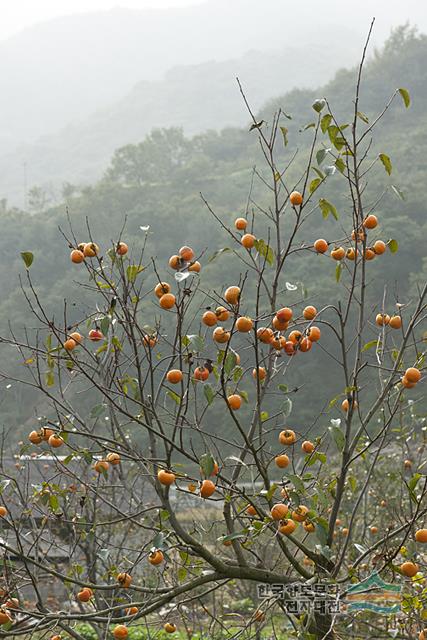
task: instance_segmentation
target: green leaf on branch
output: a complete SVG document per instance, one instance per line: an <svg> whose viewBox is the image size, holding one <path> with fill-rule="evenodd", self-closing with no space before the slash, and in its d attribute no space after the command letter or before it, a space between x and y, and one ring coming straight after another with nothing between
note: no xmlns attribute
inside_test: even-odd
<svg viewBox="0 0 427 640"><path fill-rule="evenodd" d="M320 166L324 160L330 150L331 149L327 149L321 148L323 149L318 150L316 154L316 160L318 165Z"/></svg>
<svg viewBox="0 0 427 640"><path fill-rule="evenodd" d="M282 411L285 417L287 417L291 414L292 410L292 405L293 407L292 401L288 396L284 401L282 407Z"/></svg>
<svg viewBox="0 0 427 640"><path fill-rule="evenodd" d="M336 282L338 283L340 280L343 268L343 266L341 262L338 262L335 269L335 274Z"/></svg>
<svg viewBox="0 0 427 640"><path fill-rule="evenodd" d="M265 258L265 259L271 267L274 262L274 253L272 249L263 239L258 239L260 240L255 240L254 246L260 255Z"/></svg>
<svg viewBox="0 0 427 640"><path fill-rule="evenodd" d="M395 253L398 251L398 242L394 239L390 239L387 243L388 246L390 251L394 254Z"/></svg>
<svg viewBox="0 0 427 640"><path fill-rule="evenodd" d="M343 432L339 426L333 424L329 428L329 430L331 434L336 446L337 446L338 451L342 452L344 448L345 444L345 438Z"/></svg>
<svg viewBox="0 0 427 640"><path fill-rule="evenodd" d="M167 390L167 395L178 405L182 404L181 403L181 397L177 394L171 390Z"/></svg>
<svg viewBox="0 0 427 640"><path fill-rule="evenodd" d="M345 162L344 162L341 157L337 158L334 164L340 173L344 173L346 166Z"/></svg>
<svg viewBox="0 0 427 640"><path fill-rule="evenodd" d="M45 381L47 386L49 387L54 386L55 382L53 371L48 371L45 375Z"/></svg>
<svg viewBox="0 0 427 640"><path fill-rule="evenodd" d="M25 252L21 252L21 256L27 269L29 269L33 262L34 258L34 256L32 252L27 251Z"/></svg>
<svg viewBox="0 0 427 640"><path fill-rule="evenodd" d="M186 347L190 347L195 352L200 352L204 350L205 341L203 337L197 334L184 335L182 339L182 344Z"/></svg>
<svg viewBox="0 0 427 640"><path fill-rule="evenodd" d="M127 278L130 283L134 283L136 280L137 275L143 271L144 269L145 268L140 265L128 265L126 272L127 274Z"/></svg>
<svg viewBox="0 0 427 640"><path fill-rule="evenodd" d="M385 169L388 175L391 175L392 171L392 164L389 156L383 153L381 153L380 155L379 153L379 158Z"/></svg>
<svg viewBox="0 0 427 640"><path fill-rule="evenodd" d="M378 342L378 340L376 339L368 342L364 345L361 351L364 352L372 348L377 346Z"/></svg>
<svg viewBox="0 0 427 640"><path fill-rule="evenodd" d="M326 220L330 212L336 220L338 220L339 216L337 211L334 205L322 197L319 201L319 206L321 210L323 218Z"/></svg>
<svg viewBox="0 0 427 640"><path fill-rule="evenodd" d="M104 316L101 320L99 324L100 329L103 335L106 336L108 333L109 328L110 324L110 320L109 316Z"/></svg>
<svg viewBox="0 0 427 640"><path fill-rule="evenodd" d="M288 135L288 128L284 127L285 126L280 126L280 129L282 133L284 144L286 147L288 143L287 133Z"/></svg>
<svg viewBox="0 0 427 640"><path fill-rule="evenodd" d="M323 180L325 179L325 175L321 170L316 167L313 166L312 168L314 172L318 175L321 180Z"/></svg>
<svg viewBox="0 0 427 640"><path fill-rule="evenodd" d="M217 256L225 252L231 251L231 249L227 247L225 247L223 248L218 250L213 253L210 257L208 261L208 263L209 263L216 259Z"/></svg>
<svg viewBox="0 0 427 640"><path fill-rule="evenodd" d="M209 383L206 383L203 388L205 397L209 405L213 402L215 395L215 393L212 387Z"/></svg>
<svg viewBox="0 0 427 640"><path fill-rule="evenodd" d="M408 109L411 103L410 95L407 89L403 88L399 88L398 91L402 98L405 106Z"/></svg>
<svg viewBox="0 0 427 640"><path fill-rule="evenodd" d="M326 105L326 101L323 97L322 99L318 99L312 104L312 108L318 113L319 113L323 110Z"/></svg>
<svg viewBox="0 0 427 640"><path fill-rule="evenodd" d="M224 364L224 371L228 376L237 364L237 357L235 352L231 351L229 353L228 351Z"/></svg>
<svg viewBox="0 0 427 640"><path fill-rule="evenodd" d="M323 133L325 134L329 127L332 120L332 115L330 114L325 114L322 118L320 123L320 127Z"/></svg>
<svg viewBox="0 0 427 640"><path fill-rule="evenodd" d="M310 194L311 194L318 188L322 181L322 179L318 178L316 178L312 180L309 186L309 190Z"/></svg>
<svg viewBox="0 0 427 640"><path fill-rule="evenodd" d="M213 457L210 453L205 453L207 454L204 454L200 457L199 464L203 474L204 474L206 478L211 476L214 470L215 465L215 461Z"/></svg>
<svg viewBox="0 0 427 640"><path fill-rule="evenodd" d="M363 112L357 111L357 115L364 123L369 124L369 120L368 118Z"/></svg>

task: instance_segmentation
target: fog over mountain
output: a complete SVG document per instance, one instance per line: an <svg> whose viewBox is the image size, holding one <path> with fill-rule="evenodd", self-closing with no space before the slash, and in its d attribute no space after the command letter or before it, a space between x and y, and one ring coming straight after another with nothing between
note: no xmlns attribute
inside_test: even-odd
<svg viewBox="0 0 427 640"><path fill-rule="evenodd" d="M37 24L0 43L0 71L4 98L0 103L0 196L22 206L26 189L35 184L59 186L64 181L90 181L98 176L115 147L141 138L154 126L182 125L188 133L231 125L244 124L246 117L235 83L235 76L240 74L255 109L266 100L295 86L314 87L325 81L338 69L356 63L369 25L365 12L337 1L299 3L282 0L211 0L191 6L165 10L116 8L107 11L72 15ZM426 9L412 0L402 3L375 0L369 4L369 11L378 15L372 43L380 44L389 34L390 28L409 18L427 28Z"/></svg>

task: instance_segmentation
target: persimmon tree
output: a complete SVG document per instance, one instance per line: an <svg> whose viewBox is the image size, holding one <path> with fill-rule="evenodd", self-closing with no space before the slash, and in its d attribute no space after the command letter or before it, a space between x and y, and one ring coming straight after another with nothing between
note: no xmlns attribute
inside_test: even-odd
<svg viewBox="0 0 427 640"><path fill-rule="evenodd" d="M125 226L110 247L99 247L88 224L85 243L71 229L63 234L71 249L72 277L79 277L82 306L65 305L60 317L48 315L31 276L32 253L22 254L27 270L21 285L33 320L22 338L16 330L0 339L5 349L12 344L27 368L20 378L1 371L4 381L18 381L39 391L43 413L12 464L4 451L1 473L2 560L0 637L34 634L83 638L82 624L90 625L98 638L124 638L138 627L151 636L179 631L191 638L202 619L201 635L258 635L266 624L270 635L311 639L344 637L345 632L360 637L412 637L423 630L422 608L427 479L424 458L425 434L417 409L424 364L423 322L426 316L426 286L415 297L395 306L387 294L375 303L368 296L377 261L397 250L397 240L382 237L377 207L384 194L369 192L370 172L393 170L389 156L375 148L373 133L396 97L409 106L409 92L396 89L382 112L369 121L359 104L366 45L356 79L353 113L348 123L340 123L326 97L313 103L312 142L301 175L295 175L296 152L288 152L286 115L279 110L270 123L258 122L242 92L265 163L252 172L264 192L261 201L249 195L247 207L230 226L202 195L203 201L231 242L232 250L215 254L233 265L226 280L208 288L204 283L205 248L178 247L164 234L173 254L166 265L151 257L149 228L141 251L134 250ZM382 617L323 611L289 613L281 597L272 596L230 624L218 604L243 585L252 594L256 585L335 584L343 591L376 570L385 580L405 585L404 612L384 622ZM309 425L292 423L293 390L286 385L288 372L319 349L335 362L342 385L336 390L324 379L309 381L324 388L325 408ZM293 259L304 257L312 273L321 259L336 265L336 297L287 303ZM40 585L47 580L68 595L59 607L50 606ZM341 214L327 196L331 178L340 180L346 204ZM47 457L44 479L33 483L30 465ZM322 218L336 218L335 237L322 238ZM295 402L303 402L309 386L298 391Z"/></svg>

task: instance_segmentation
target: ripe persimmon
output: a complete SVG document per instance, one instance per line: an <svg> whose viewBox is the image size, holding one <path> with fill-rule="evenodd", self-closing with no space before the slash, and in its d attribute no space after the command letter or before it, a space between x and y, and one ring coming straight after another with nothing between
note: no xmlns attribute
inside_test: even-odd
<svg viewBox="0 0 427 640"><path fill-rule="evenodd" d="M175 270L179 270L183 264L179 255L172 255L169 259L168 263L170 268L174 269Z"/></svg>
<svg viewBox="0 0 427 640"><path fill-rule="evenodd" d="M287 355L290 356L296 355L297 351L296 350L296 345L291 341L286 341L284 345L284 349Z"/></svg>
<svg viewBox="0 0 427 640"><path fill-rule="evenodd" d="M252 372L252 375L254 379L264 380L267 374L266 375L266 370L263 366L259 366L258 369L254 368Z"/></svg>
<svg viewBox="0 0 427 640"><path fill-rule="evenodd" d="M112 632L115 639L116 640L123 640L128 637L128 629L125 625L121 624L114 626L113 632Z"/></svg>
<svg viewBox="0 0 427 640"><path fill-rule="evenodd" d="M121 463L121 458L119 454L116 452L109 452L106 457L106 461L110 464L114 466L116 466Z"/></svg>
<svg viewBox="0 0 427 640"><path fill-rule="evenodd" d="M206 499L207 498L214 494L216 488L214 483L210 480L206 479L202 481L200 489L200 493L201 497Z"/></svg>
<svg viewBox="0 0 427 640"><path fill-rule="evenodd" d="M210 327L215 325L216 324L218 319L216 314L209 310L203 314L202 319L203 324Z"/></svg>
<svg viewBox="0 0 427 640"><path fill-rule="evenodd" d="M351 399L349 402L349 398L345 398L341 406L343 411L347 412L348 411L350 406L350 402L353 404L353 409L355 409L358 407L358 403L357 400Z"/></svg>
<svg viewBox="0 0 427 640"><path fill-rule="evenodd" d="M137 606L133 606L125 608L125 614L132 616L137 614L139 610Z"/></svg>
<svg viewBox="0 0 427 640"><path fill-rule="evenodd" d="M315 525L313 522L309 521L304 521L303 523L303 527L306 532L309 533L313 533L315 530Z"/></svg>
<svg viewBox="0 0 427 640"><path fill-rule="evenodd" d="M416 386L416 383L413 383L408 380L407 380L406 376L404 376L401 378L401 382L404 388L408 388L408 389L412 388Z"/></svg>
<svg viewBox="0 0 427 640"><path fill-rule="evenodd" d="M241 241L242 246L249 250L250 249L254 247L256 239L256 237L252 234L247 233L242 236Z"/></svg>
<svg viewBox="0 0 427 640"><path fill-rule="evenodd" d="M292 512L292 519L297 522L303 522L307 517L309 510L305 505L300 505L293 511Z"/></svg>
<svg viewBox="0 0 427 640"><path fill-rule="evenodd" d="M290 461L289 457L285 454L281 454L275 457L275 463L277 467L281 468L285 468L289 465Z"/></svg>
<svg viewBox="0 0 427 640"><path fill-rule="evenodd" d="M205 381L208 379L209 375L209 371L206 367L202 367L198 366L194 371L193 378L200 381Z"/></svg>
<svg viewBox="0 0 427 640"><path fill-rule="evenodd" d="M231 286L226 289L226 290L224 294L224 299L230 304L235 305L238 303L240 296L241 291L239 287L237 286Z"/></svg>
<svg viewBox="0 0 427 640"><path fill-rule="evenodd" d="M85 257L89 257L91 258L97 256L99 252L99 248L97 244L91 242L85 244L83 251Z"/></svg>
<svg viewBox="0 0 427 640"><path fill-rule="evenodd" d="M313 306L309 305L304 308L303 313L303 317L307 320L313 320L317 314L317 309Z"/></svg>
<svg viewBox="0 0 427 640"><path fill-rule="evenodd" d="M370 529L371 534L376 535L378 532L378 527L374 526L371 526Z"/></svg>
<svg viewBox="0 0 427 640"><path fill-rule="evenodd" d="M167 372L166 377L167 381L172 384L177 384L182 381L183 377L183 373L181 370L177 369L172 369Z"/></svg>
<svg viewBox="0 0 427 640"><path fill-rule="evenodd" d="M418 383L421 378L421 373L418 368L413 367L409 367L411 368L406 369L405 374L406 379L410 382L413 383Z"/></svg>
<svg viewBox="0 0 427 640"><path fill-rule="evenodd" d="M328 249L328 242L324 239L320 238L315 241L313 246L317 253L324 254Z"/></svg>
<svg viewBox="0 0 427 640"><path fill-rule="evenodd" d="M220 306L216 308L215 313L217 317L217 320L224 322L228 320L230 316L230 312L224 307Z"/></svg>
<svg viewBox="0 0 427 640"><path fill-rule="evenodd" d="M157 336L153 334L149 335L148 334L143 337L143 342L146 347L151 348L152 348L157 344L158 340Z"/></svg>
<svg viewBox="0 0 427 640"><path fill-rule="evenodd" d="M310 350L312 346L312 341L307 337L305 337L301 339L299 343L299 350L303 352L306 352Z"/></svg>
<svg viewBox="0 0 427 640"><path fill-rule="evenodd" d="M167 633L172 633L176 632L177 628L175 624L168 622L164 624L164 631Z"/></svg>
<svg viewBox="0 0 427 640"><path fill-rule="evenodd" d="M96 342L101 340L105 337L99 329L92 329L91 331L90 329L88 336L91 341Z"/></svg>
<svg viewBox="0 0 427 640"><path fill-rule="evenodd" d="M274 338L274 333L272 329L268 327L261 327L257 329L257 336L260 341L265 344L269 344Z"/></svg>
<svg viewBox="0 0 427 640"><path fill-rule="evenodd" d="M373 260L376 256L376 254L373 248L366 248L363 254L363 257L368 261Z"/></svg>
<svg viewBox="0 0 427 640"><path fill-rule="evenodd" d="M254 517L258 515L256 508L252 505L248 505L246 509L246 512L249 516Z"/></svg>
<svg viewBox="0 0 427 640"><path fill-rule="evenodd" d="M401 328L402 324L402 321L401 316L397 315L395 315L390 317L389 326L394 329L398 329Z"/></svg>
<svg viewBox="0 0 427 640"><path fill-rule="evenodd" d="M237 319L236 323L236 327L237 331L242 332L250 332L253 327L253 322L250 317L244 316L242 316Z"/></svg>
<svg viewBox="0 0 427 640"><path fill-rule="evenodd" d="M282 321L275 315L272 321L273 328L279 331L285 331L288 329L289 323L288 321Z"/></svg>
<svg viewBox="0 0 427 640"><path fill-rule="evenodd" d="M368 229L374 229L378 224L378 220L376 216L372 214L371 214L367 216L363 222L363 226Z"/></svg>
<svg viewBox="0 0 427 640"><path fill-rule="evenodd" d="M77 599L81 602L87 602L92 598L93 594L92 590L88 587L84 587L81 591L77 593Z"/></svg>
<svg viewBox="0 0 427 640"><path fill-rule="evenodd" d="M354 247L351 247L347 249L346 254L346 258L349 260L354 261L358 254L358 250L353 248Z"/></svg>
<svg viewBox="0 0 427 640"><path fill-rule="evenodd" d="M240 409L242 403L242 399L240 395L236 394L232 394L227 397L227 401L228 405L233 411L236 410Z"/></svg>
<svg viewBox="0 0 427 640"><path fill-rule="evenodd" d="M288 337L288 340L292 342L294 345L298 344L301 339L302 339L302 335L301 331L297 330L292 330L294 331L291 331Z"/></svg>
<svg viewBox="0 0 427 640"><path fill-rule="evenodd" d="M122 572L117 575L117 580L122 587L125 588L129 588L132 582L132 577L129 573Z"/></svg>
<svg viewBox="0 0 427 640"><path fill-rule="evenodd" d="M407 562L403 562L400 566L400 569L403 575L407 577L413 577L417 574L419 570L419 566L415 562L409 561L405 561Z"/></svg>
<svg viewBox="0 0 427 640"><path fill-rule="evenodd" d="M188 267L188 271L190 272L199 273L201 270L201 263L198 261L193 261Z"/></svg>
<svg viewBox="0 0 427 640"><path fill-rule="evenodd" d="M390 321L390 317L388 314L384 314L380 313L381 314L377 314L375 321L378 326L384 326L388 325Z"/></svg>
<svg viewBox="0 0 427 640"><path fill-rule="evenodd" d="M357 230L357 231L353 229L351 236L351 238L354 242L355 240L358 242L363 242L366 237L366 232L362 229Z"/></svg>
<svg viewBox="0 0 427 640"><path fill-rule="evenodd" d="M160 282L155 286L154 291L155 295L160 299L164 294L170 293L171 289L171 285L166 282Z"/></svg>
<svg viewBox="0 0 427 640"><path fill-rule="evenodd" d="M427 543L427 529L420 529L416 531L415 536L415 540L420 543Z"/></svg>
<svg viewBox="0 0 427 640"><path fill-rule="evenodd" d="M82 343L83 339L83 336L78 332L72 332L69 336L69 338L73 340L78 344Z"/></svg>
<svg viewBox="0 0 427 640"><path fill-rule="evenodd" d="M109 463L105 460L98 460L94 465L94 470L98 473L100 473L107 472L109 468Z"/></svg>
<svg viewBox="0 0 427 640"><path fill-rule="evenodd" d="M289 429L288 429L281 431L279 435L279 442L284 445L291 445L295 443L296 439L296 435L294 431Z"/></svg>
<svg viewBox="0 0 427 640"><path fill-rule="evenodd" d="M280 322L288 322L292 319L293 313L292 309L288 307L284 307L276 311L276 316Z"/></svg>
<svg viewBox="0 0 427 640"><path fill-rule="evenodd" d="M178 253L181 259L186 262L190 262L194 257L194 252L192 248L187 246L182 246L184 247L181 247Z"/></svg>
<svg viewBox="0 0 427 640"><path fill-rule="evenodd" d="M163 296L159 299L159 303L162 308L168 310L174 307L176 300L175 294L169 293L168 294L161 295Z"/></svg>
<svg viewBox="0 0 427 640"><path fill-rule="evenodd" d="M43 440L43 438L42 433L34 430L29 433L28 438L32 444L36 444L36 445L40 444Z"/></svg>
<svg viewBox="0 0 427 640"><path fill-rule="evenodd" d="M62 437L57 434L52 434L49 438L48 443L51 447L56 448L57 448L61 447L64 443L64 441Z"/></svg>
<svg viewBox="0 0 427 640"><path fill-rule="evenodd" d="M227 343L230 339L230 332L219 326L215 328L213 332L213 336L212 336L214 341L221 344Z"/></svg>
<svg viewBox="0 0 427 640"><path fill-rule="evenodd" d="M303 452L309 454L313 452L315 448L315 445L310 441L304 441L301 446Z"/></svg>
<svg viewBox="0 0 427 640"><path fill-rule="evenodd" d="M162 485L168 486L172 485L175 481L176 477L174 473L170 471L167 471L163 469L162 469L158 471L157 477L159 481Z"/></svg>
<svg viewBox="0 0 427 640"><path fill-rule="evenodd" d="M76 264L79 264L83 262L85 258L83 251L77 250L79 249L75 249L71 251L70 256L71 261Z"/></svg>
<svg viewBox="0 0 427 640"><path fill-rule="evenodd" d="M241 217L240 217L235 220L234 225L236 229L242 231L246 229L248 223L246 219Z"/></svg>
<svg viewBox="0 0 427 640"><path fill-rule="evenodd" d="M313 325L313 326L310 327L307 338L308 337L311 341L312 342L316 342L320 339L321 335L321 331L320 331L319 327Z"/></svg>
<svg viewBox="0 0 427 640"><path fill-rule="evenodd" d="M281 534L285 535L289 535L293 533L296 529L297 525L295 521L290 519L287 519L282 521L279 525L278 530Z"/></svg>
<svg viewBox="0 0 427 640"><path fill-rule="evenodd" d="M128 251L128 246L126 243L122 242L118 242L117 246L116 247L116 253L121 256L126 255Z"/></svg>
<svg viewBox="0 0 427 640"><path fill-rule="evenodd" d="M293 206L297 206L301 205L303 201L303 197L301 193L297 191L294 191L290 194L289 199L290 201Z"/></svg>
<svg viewBox="0 0 427 640"><path fill-rule="evenodd" d="M333 249L330 254L333 259L338 261L343 259L345 255L345 249L341 246Z"/></svg>
<svg viewBox="0 0 427 640"><path fill-rule="evenodd" d="M383 254L386 250L386 245L382 240L378 240L374 243L373 248L374 252L378 255L379 255Z"/></svg>
<svg viewBox="0 0 427 640"><path fill-rule="evenodd" d="M77 346L77 342L71 338L69 338L64 342L64 346L63 344L65 350L70 352L71 351Z"/></svg>
<svg viewBox="0 0 427 640"><path fill-rule="evenodd" d="M0 625L3 625L7 623L11 622L12 619L8 612L3 609L0 609Z"/></svg>
<svg viewBox="0 0 427 640"><path fill-rule="evenodd" d="M42 437L44 441L48 441L51 435L55 434L54 430L48 427L42 427L41 432Z"/></svg>
<svg viewBox="0 0 427 640"><path fill-rule="evenodd" d="M276 503L272 508L270 512L272 519L278 521L285 519L287 514L289 510L288 506L282 503Z"/></svg>
<svg viewBox="0 0 427 640"><path fill-rule="evenodd" d="M2 518L6 516L8 512L7 508L2 505L0 505L0 517L2 517Z"/></svg>
<svg viewBox="0 0 427 640"><path fill-rule="evenodd" d="M148 559L150 563L151 564L155 566L160 564L162 563L164 559L164 555L162 551L158 549L149 554Z"/></svg>

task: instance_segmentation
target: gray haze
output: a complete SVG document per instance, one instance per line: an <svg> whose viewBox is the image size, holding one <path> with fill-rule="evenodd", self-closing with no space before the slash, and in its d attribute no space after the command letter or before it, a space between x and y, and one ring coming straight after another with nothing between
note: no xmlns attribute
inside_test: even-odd
<svg viewBox="0 0 427 640"><path fill-rule="evenodd" d="M393 27L408 21L427 32L427 9L424 2L378 1L351 3L335 0L298 2L286 0L212 0L192 6L160 10L113 9L109 11L77 14L40 23L0 43L0 73L3 99L0 104L0 197L9 197L13 203L23 205L25 184L52 184L54 188L63 182L98 178L113 149L128 142L136 142L153 126L183 125L190 134L203 129L245 124L246 119L233 79L239 73L249 89L253 106L257 108L267 99L296 86L313 87L326 81L338 68L356 63L372 17L376 16L373 44L380 46ZM22 170L26 163L26 183Z"/></svg>

